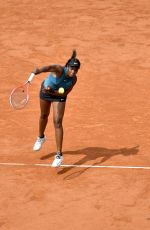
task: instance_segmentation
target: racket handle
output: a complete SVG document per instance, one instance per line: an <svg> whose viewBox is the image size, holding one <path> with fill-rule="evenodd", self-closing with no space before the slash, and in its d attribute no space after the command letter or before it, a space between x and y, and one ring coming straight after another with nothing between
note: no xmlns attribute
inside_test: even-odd
<svg viewBox="0 0 150 230"><path fill-rule="evenodd" d="M32 73L31 74L28 79L29 84L33 79L35 75L36 74Z"/></svg>

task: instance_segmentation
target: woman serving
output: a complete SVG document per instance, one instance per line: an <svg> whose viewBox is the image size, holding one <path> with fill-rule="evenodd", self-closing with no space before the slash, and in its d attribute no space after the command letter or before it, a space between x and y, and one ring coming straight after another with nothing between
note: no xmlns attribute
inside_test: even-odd
<svg viewBox="0 0 150 230"><path fill-rule="evenodd" d="M33 79L34 75L37 75L44 72L50 72L47 78L42 82L40 92L40 108L41 112L39 122L39 133L33 148L34 152L40 150L42 146L46 139L44 133L47 125L48 119L50 112L51 104L53 107L53 121L55 130L56 148L56 153L55 158L52 164L53 167L57 167L60 166L63 160L62 148L63 140L63 128L62 124L67 96L71 91L77 81L77 77L76 75L80 67L80 61L76 57L76 51L74 50L71 57L67 62L65 66L57 65L51 65L40 68L35 69L32 73L32 77L29 79Z"/></svg>

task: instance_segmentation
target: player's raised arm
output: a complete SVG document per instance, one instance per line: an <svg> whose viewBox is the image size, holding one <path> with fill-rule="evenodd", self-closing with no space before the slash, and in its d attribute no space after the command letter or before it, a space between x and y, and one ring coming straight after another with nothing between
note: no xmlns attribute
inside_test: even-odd
<svg viewBox="0 0 150 230"><path fill-rule="evenodd" d="M63 67L59 65L51 65L47 66L44 66L40 68L36 68L36 69L32 71L35 75L45 72L53 72L59 75L61 75L63 71Z"/></svg>
<svg viewBox="0 0 150 230"><path fill-rule="evenodd" d="M37 75L44 72L54 72L58 78L59 77L61 76L63 71L63 67L59 65L50 65L48 66L42 66L44 67L34 69L28 79L28 82L31 83L35 76L36 75Z"/></svg>

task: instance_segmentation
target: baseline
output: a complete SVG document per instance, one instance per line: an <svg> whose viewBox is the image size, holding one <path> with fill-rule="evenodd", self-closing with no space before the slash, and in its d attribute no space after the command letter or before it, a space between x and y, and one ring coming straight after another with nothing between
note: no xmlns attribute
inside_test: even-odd
<svg viewBox="0 0 150 230"><path fill-rule="evenodd" d="M119 169L139 169L150 170L150 166L126 166L104 165L77 165L67 164L63 164L59 167L69 167L84 168L104 168ZM43 164L37 163L33 164L23 163L11 163L7 162L9 163L0 163L0 166L28 166L33 167L31 166L38 167L52 167L51 164Z"/></svg>

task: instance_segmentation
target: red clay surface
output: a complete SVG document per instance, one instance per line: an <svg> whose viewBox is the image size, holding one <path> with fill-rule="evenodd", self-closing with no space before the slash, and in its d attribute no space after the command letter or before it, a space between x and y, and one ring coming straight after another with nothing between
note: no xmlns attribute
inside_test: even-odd
<svg viewBox="0 0 150 230"><path fill-rule="evenodd" d="M64 122L65 135L64 140L64 164L118 165L137 166L150 166L150 77L149 73L150 67L150 0L89 0L71 1L63 0L59 1L37 0L33 1L27 0L1 1L0 8L1 19L0 24L1 28L0 41L1 64L0 69L1 73L0 96L1 114L0 163L7 162L15 163L20 162L30 164L40 163L44 164L52 162L55 150L54 130L51 115L46 132L48 139L40 153L33 153L32 147L38 133L39 106L38 95L41 82L47 75L43 73L35 79L30 89L30 102L24 110L14 112L9 105L8 98L11 90L19 84L24 82L35 67L57 63L64 65L71 53L73 48L76 48L82 64L78 77L78 83L68 98ZM47 230L51 229L56 230L97 230L101 229L114 230L150 230L150 170L136 169L66 168L53 169L49 167L17 166L0 166L0 229L5 230Z"/></svg>

